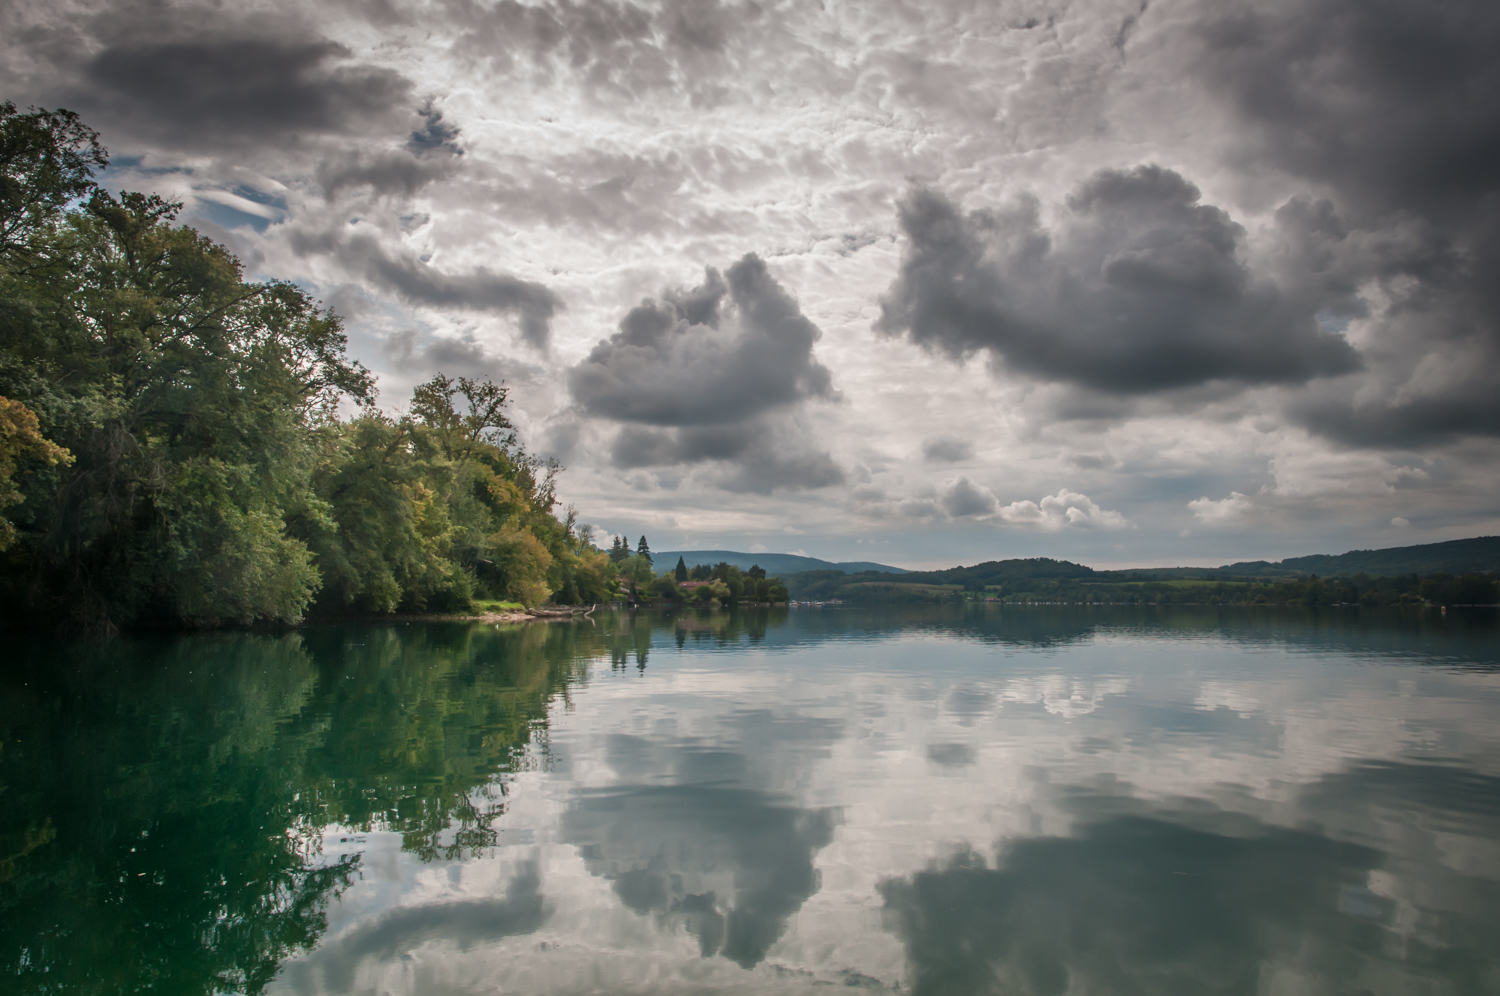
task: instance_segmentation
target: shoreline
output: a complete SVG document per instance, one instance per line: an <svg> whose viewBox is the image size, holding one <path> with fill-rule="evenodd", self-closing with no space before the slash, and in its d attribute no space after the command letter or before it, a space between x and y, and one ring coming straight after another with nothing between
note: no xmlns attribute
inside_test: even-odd
<svg viewBox="0 0 1500 996"><path fill-rule="evenodd" d="M593 610L559 610L550 611L508 610L497 612L458 614L396 614L379 616L346 617L342 619L308 620L301 625L315 624L322 621L333 622L357 621L362 622L456 622L501 623L520 623L570 620L582 617Z"/></svg>

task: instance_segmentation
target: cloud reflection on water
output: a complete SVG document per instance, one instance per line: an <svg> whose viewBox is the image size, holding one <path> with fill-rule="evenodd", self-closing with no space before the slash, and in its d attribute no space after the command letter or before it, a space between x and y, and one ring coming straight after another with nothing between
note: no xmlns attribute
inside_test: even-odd
<svg viewBox="0 0 1500 996"><path fill-rule="evenodd" d="M1130 796L1128 785L1103 794L1076 787L1059 793L1079 820L1070 836L1024 837L1003 842L993 863L969 848L912 875L887 878L879 884L890 926L906 946L914 994L1206 993L1297 992L1489 992L1498 978L1489 942L1500 915L1500 887L1491 868L1444 869L1419 861L1424 896L1392 888L1419 852L1431 850L1445 832L1456 830L1479 842L1492 842L1500 828L1500 784L1461 765L1361 764L1321 779L1301 792L1302 827L1280 826L1197 799L1155 803ZM1345 824L1380 808L1432 818L1402 821L1406 833L1383 838L1390 850L1350 841L1347 824L1328 833L1317 816Z"/></svg>
<svg viewBox="0 0 1500 996"><path fill-rule="evenodd" d="M761 962L785 929L786 922L820 886L814 855L829 843L839 816L835 809L802 809L766 792L701 785L620 788L582 793L563 821L563 838L579 846L589 873L612 880L615 893L634 913L681 921L698 940L704 958L718 953L748 969Z"/></svg>

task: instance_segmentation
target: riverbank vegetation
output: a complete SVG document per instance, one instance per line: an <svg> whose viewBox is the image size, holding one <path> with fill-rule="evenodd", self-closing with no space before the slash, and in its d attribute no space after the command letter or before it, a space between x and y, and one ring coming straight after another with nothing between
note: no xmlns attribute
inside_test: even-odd
<svg viewBox="0 0 1500 996"><path fill-rule="evenodd" d="M94 179L109 161L94 132L66 111L19 111L0 103L0 610L8 622L101 628L296 621L311 613L327 615L466 610L476 598L523 603L603 601L612 595L615 567L570 508L558 515L554 483L560 467L527 453L511 428L504 385L440 375L418 387L400 418L377 409L374 377L349 355L340 319L291 282L250 282L230 251L176 220L180 206L151 195L107 192Z"/></svg>
<svg viewBox="0 0 1500 996"><path fill-rule="evenodd" d="M780 578L770 576L756 564L743 571L728 562L688 565L681 555L673 568L657 573L646 537L642 536L634 554L623 537L616 537L609 555L616 565L622 599L634 604L656 603L680 606L691 603L706 607L715 603L728 608L742 603L766 605L787 603L791 596L788 587Z"/></svg>

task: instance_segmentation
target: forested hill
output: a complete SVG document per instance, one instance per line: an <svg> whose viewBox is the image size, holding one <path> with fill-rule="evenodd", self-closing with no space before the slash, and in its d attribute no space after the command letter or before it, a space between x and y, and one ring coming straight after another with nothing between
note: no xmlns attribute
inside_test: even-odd
<svg viewBox="0 0 1500 996"><path fill-rule="evenodd" d="M907 572L900 578L904 582L939 585L959 584L969 587L1012 584L1018 581L1047 579L1066 580L1092 578L1099 573L1083 565L1046 558L1030 558L987 562L968 567L956 567L945 570L922 572Z"/></svg>
<svg viewBox="0 0 1500 996"><path fill-rule="evenodd" d="M1500 570L1500 536L1488 536L1429 544L1374 550L1351 551L1340 555L1313 555L1291 558L1275 563L1261 561L1238 563L1219 568L1219 572L1241 576L1278 576L1287 575L1350 576L1362 573L1374 576L1413 574L1488 572Z"/></svg>
<svg viewBox="0 0 1500 996"><path fill-rule="evenodd" d="M905 569L869 562L849 562L835 563L815 558L792 554L762 553L756 554L722 550L652 552L652 557L657 567L671 567L681 557L689 568L698 564L713 566L723 561L744 571L757 564L771 575L783 576L813 570L841 570L849 574L870 571L906 575Z"/></svg>
<svg viewBox="0 0 1500 996"><path fill-rule="evenodd" d="M1310 555L1273 562L1262 561L1242 562L1215 568L1171 567L1100 571L1075 563L1044 558L1002 560L936 571L902 573L901 582L911 584L980 586L1011 585L1023 581L1058 580L1120 581L1190 579L1216 580L1289 578L1316 575L1321 577L1424 575L1500 572L1500 537L1491 536L1380 550L1351 551L1340 555ZM870 576L861 580L879 580Z"/></svg>

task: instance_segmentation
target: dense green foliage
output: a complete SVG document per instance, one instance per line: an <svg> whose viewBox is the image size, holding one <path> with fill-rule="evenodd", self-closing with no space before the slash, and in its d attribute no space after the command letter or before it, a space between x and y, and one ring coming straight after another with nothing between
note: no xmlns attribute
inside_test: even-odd
<svg viewBox="0 0 1500 996"><path fill-rule="evenodd" d="M680 556L676 567L653 575L648 549L647 555L638 554L618 561L621 578L630 577L629 600L636 603L653 602L681 605L691 603L706 606L716 602L728 608L743 603L766 605L786 603L791 597L788 587L780 578L768 577L765 570L754 564L745 571L726 561L712 566L700 563L689 570Z"/></svg>
<svg viewBox="0 0 1500 996"><path fill-rule="evenodd" d="M27 111L0 104L0 516L0 597L11 620L100 627L297 621L311 611L368 613L465 609L476 596L535 603L600 601L610 596L614 569L570 511L561 521L554 513L556 467L529 456L510 430L504 386L440 375L416 390L407 415L393 420L376 409L372 375L348 356L341 321L292 283L248 283L233 255L191 228L174 224L178 206L149 195L105 192L91 178L108 160L95 135L68 112Z"/></svg>

